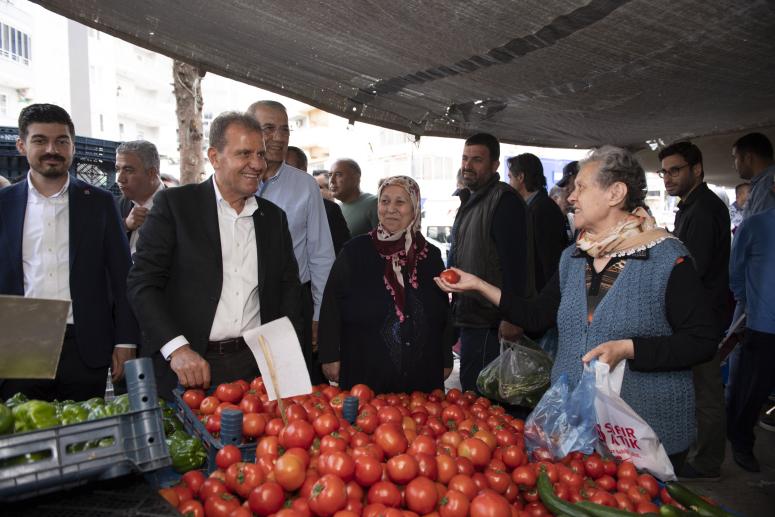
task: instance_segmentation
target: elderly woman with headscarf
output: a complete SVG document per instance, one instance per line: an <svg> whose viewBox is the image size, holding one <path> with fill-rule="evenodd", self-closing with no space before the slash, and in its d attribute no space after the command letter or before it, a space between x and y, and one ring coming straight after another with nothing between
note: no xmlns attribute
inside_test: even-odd
<svg viewBox="0 0 775 517"><path fill-rule="evenodd" d="M566 372L572 384L580 379L584 363L596 358L613 368L622 360L627 360L621 396L657 433L676 469L680 467L693 440L695 425L694 394L690 366L708 361L715 351L717 343L702 285L683 244L664 229L658 227L645 208L646 182L644 169L627 150L605 146L594 151L581 163L574 190L567 200L575 207L575 224L581 231L576 242L563 251L558 271L535 300L520 299L460 270L461 281L453 285L436 278L438 285L447 292L475 290L498 306L505 319L530 331L543 331L557 324L559 335L558 349L551 380Z"/></svg>
<svg viewBox="0 0 775 517"><path fill-rule="evenodd" d="M363 382L379 393L425 391L441 388L452 367L452 346L454 339L449 313L448 296L435 287L433 280L444 268L439 249L427 242L420 232L420 193L418 184L408 176L393 176L384 180L378 191L378 226L369 233L356 237L346 243L333 265L325 290L320 314L318 339L319 357L325 375L345 389Z"/></svg>

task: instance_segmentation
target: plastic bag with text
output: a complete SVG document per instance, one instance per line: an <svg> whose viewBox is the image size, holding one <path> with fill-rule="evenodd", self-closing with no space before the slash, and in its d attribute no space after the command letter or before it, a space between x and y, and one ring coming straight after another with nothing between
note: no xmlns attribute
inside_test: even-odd
<svg viewBox="0 0 775 517"><path fill-rule="evenodd" d="M501 354L482 369L477 379L477 388L481 394L488 398L514 405L532 407L536 404L548 387L550 382L550 374L553 362L551 358L539 348L537 344L524 335L518 342L501 341Z"/></svg>
<svg viewBox="0 0 775 517"><path fill-rule="evenodd" d="M653 430L619 395L623 378L625 361L621 361L611 373L607 364L599 362L594 363L595 379L595 399L594 404L597 421L596 429L599 440L612 455L622 460L629 460L639 469L648 471L663 482L676 479L673 467L664 448Z"/></svg>
<svg viewBox="0 0 775 517"><path fill-rule="evenodd" d="M528 451L539 459L547 450L555 460L559 460L575 450L588 454L592 453L597 443L594 403L595 397L595 372L586 366L577 387L571 391L566 375L562 374L544 395L525 423L524 431L525 443Z"/></svg>

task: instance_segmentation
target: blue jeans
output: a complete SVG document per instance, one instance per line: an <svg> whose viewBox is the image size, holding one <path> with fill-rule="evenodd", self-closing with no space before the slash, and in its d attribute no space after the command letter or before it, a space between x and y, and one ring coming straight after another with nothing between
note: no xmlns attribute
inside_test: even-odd
<svg viewBox="0 0 775 517"><path fill-rule="evenodd" d="M476 383L480 371L500 354L500 346L497 328L479 328L461 327L460 332L461 349L460 368L460 379L463 391L472 390L477 392Z"/></svg>

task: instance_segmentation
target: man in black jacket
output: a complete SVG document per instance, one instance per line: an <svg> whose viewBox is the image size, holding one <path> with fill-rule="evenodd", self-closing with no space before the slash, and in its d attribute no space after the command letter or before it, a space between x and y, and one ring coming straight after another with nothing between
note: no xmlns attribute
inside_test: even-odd
<svg viewBox="0 0 775 517"><path fill-rule="evenodd" d="M678 142L663 149L659 154L661 169L657 172L663 180L668 194L681 197L675 220L674 233L688 248L712 309L719 342L730 318L729 295L730 218L725 204L708 187L704 180L702 154L697 146L689 142ZM725 453L725 416L723 388L718 354L712 360L692 368L696 401L697 439L683 468L677 475L687 478L718 478Z"/></svg>
<svg viewBox="0 0 775 517"><path fill-rule="evenodd" d="M249 329L285 316L289 317L298 331L300 327L301 289L286 216L277 206L254 195L266 168L264 143L260 126L251 116L230 111L220 115L211 124L208 157L215 170L214 176L203 183L164 190L157 195L143 227L128 280L128 294L143 331L142 355L153 357L160 393L167 398L177 382L186 387L205 387L222 382L251 378L259 373L255 360L241 336Z"/></svg>
<svg viewBox="0 0 775 517"><path fill-rule="evenodd" d="M461 168L464 186L471 191L471 195L458 210L453 227L453 240L449 256L449 264L474 274L490 283L521 297L528 292L528 217L526 204L514 189L501 181L498 174L500 148L498 140L492 135L481 133L467 139L464 146ZM498 336L514 341L522 330L501 319L497 307L476 294L462 293L453 296L453 313L455 326L460 328L461 354L460 377L463 390L475 390L477 378L482 368L498 356L500 349Z"/></svg>
<svg viewBox="0 0 775 517"><path fill-rule="evenodd" d="M548 195L546 188L546 179L543 173L543 167L539 157L529 153L524 153L508 159L509 183L524 199L528 207L532 229L533 249L533 271L536 291L539 292L558 269L561 253L568 244L568 237L566 231L566 219L559 207Z"/></svg>

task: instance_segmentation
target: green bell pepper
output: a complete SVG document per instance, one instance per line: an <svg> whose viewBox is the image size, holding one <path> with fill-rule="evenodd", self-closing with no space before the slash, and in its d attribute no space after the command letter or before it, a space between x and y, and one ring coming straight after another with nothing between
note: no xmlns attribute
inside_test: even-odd
<svg viewBox="0 0 775 517"><path fill-rule="evenodd" d="M14 420L12 412L6 405L0 403L0 435L7 434L13 432L14 426Z"/></svg>
<svg viewBox="0 0 775 517"><path fill-rule="evenodd" d="M199 468L203 465L207 458L207 453L201 441L197 438L191 437L183 431L178 430L171 434L166 440L172 461L172 466L176 472L182 473Z"/></svg>
<svg viewBox="0 0 775 517"><path fill-rule="evenodd" d="M37 400L31 400L15 406L12 410L14 420L14 432L23 432L44 429L61 425L61 421L56 414L56 408L53 403Z"/></svg>
<svg viewBox="0 0 775 517"><path fill-rule="evenodd" d="M86 421L89 416L89 411L80 405L75 403L67 404L62 407L58 415L63 425L69 425Z"/></svg>

